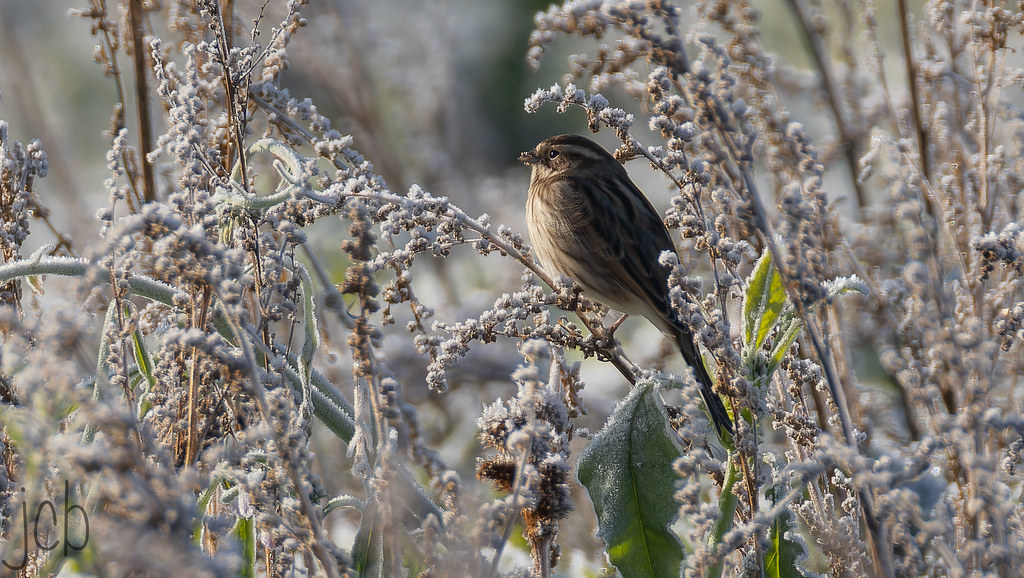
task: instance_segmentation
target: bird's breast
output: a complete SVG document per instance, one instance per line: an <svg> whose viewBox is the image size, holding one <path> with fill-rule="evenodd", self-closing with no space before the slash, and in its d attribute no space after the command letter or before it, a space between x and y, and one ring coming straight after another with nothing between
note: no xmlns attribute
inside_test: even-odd
<svg viewBox="0 0 1024 578"><path fill-rule="evenodd" d="M527 222L529 236L537 259L545 270L553 276L566 275L582 288L585 295L621 312L648 316L650 307L639 300L613 270L618 270L606 262L608 251L602 247L608 241L604 238L611 232L598 230L592 217L579 203L579 199L568 195L553 196L534 194L532 190L527 205Z"/></svg>

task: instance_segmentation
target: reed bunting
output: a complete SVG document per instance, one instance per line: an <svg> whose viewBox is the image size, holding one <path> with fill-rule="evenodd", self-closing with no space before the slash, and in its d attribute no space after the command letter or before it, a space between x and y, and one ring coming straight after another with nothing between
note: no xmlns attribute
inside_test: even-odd
<svg viewBox="0 0 1024 578"><path fill-rule="evenodd" d="M712 421L718 431L733 432L733 425L720 397L713 391L712 382L689 327L680 321L670 304L668 283L669 269L659 264L662 251L675 251L670 235L658 213L629 177L624 167L597 143L583 136L559 135L543 141L532 150L521 154L519 160L532 167L527 206L527 223L530 239L542 267L551 275L563 274L573 279L587 295L622 313L643 315L676 343L683 357L693 370Z"/></svg>

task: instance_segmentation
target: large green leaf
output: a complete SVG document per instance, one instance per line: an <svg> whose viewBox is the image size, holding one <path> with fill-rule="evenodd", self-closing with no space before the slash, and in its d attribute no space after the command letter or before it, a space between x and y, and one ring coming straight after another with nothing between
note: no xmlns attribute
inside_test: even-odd
<svg viewBox="0 0 1024 578"><path fill-rule="evenodd" d="M636 576L679 577L683 550L677 537L669 528L677 516L677 508L673 497L677 478L672 466L674 460L682 454L669 425L655 384L646 382L636 386L616 408L606 424L580 458L577 476L591 497L598 519L598 536L604 540L609 558L625 578Z"/></svg>

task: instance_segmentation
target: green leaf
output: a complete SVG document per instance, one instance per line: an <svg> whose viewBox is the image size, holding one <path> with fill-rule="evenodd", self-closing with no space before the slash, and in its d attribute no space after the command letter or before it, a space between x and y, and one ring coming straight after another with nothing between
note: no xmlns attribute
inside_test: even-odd
<svg viewBox="0 0 1024 578"><path fill-rule="evenodd" d="M93 381L92 401L102 400L102 383L106 380L109 369L109 356L110 348L109 337L116 327L116 307L113 303L108 305L103 324L97 357L97 364L96 377ZM82 445L91 445L97 431L97 426L90 422L85 425L82 436Z"/></svg>
<svg viewBox="0 0 1024 578"><path fill-rule="evenodd" d="M683 551L677 536L669 529L677 516L674 495L677 477L671 464L681 454L658 394L659 387L648 381L635 386L626 399L619 403L605 426L584 452L579 461L578 478L589 494L598 518L598 536L604 540L609 558L625 578L636 576L679 577Z"/></svg>
<svg viewBox="0 0 1024 578"><path fill-rule="evenodd" d="M787 315L784 319L782 327L777 335L776 341L773 345L767 365L766 375L770 376L780 364L786 352L795 340L803 327L802 322L796 317L792 315Z"/></svg>
<svg viewBox="0 0 1024 578"><path fill-rule="evenodd" d="M139 372L144 376L148 384L147 391L156 384L156 379L152 372L154 365L144 342L143 337L140 331L135 330L132 335L133 351Z"/></svg>
<svg viewBox="0 0 1024 578"><path fill-rule="evenodd" d="M789 304L783 287L781 277L773 263L771 252L765 250L748 279L744 302L743 327L744 340L743 357L748 378L756 383L765 384L780 364L786 352L798 336L802 327L802 323ZM761 350L767 336L776 329L775 340L768 355L764 355Z"/></svg>
<svg viewBox="0 0 1024 578"><path fill-rule="evenodd" d="M242 551L243 563L241 568L240 575L246 578L252 577L256 575L256 566L257 562L256 551L255 524L252 518L239 517L232 532L239 542Z"/></svg>
<svg viewBox="0 0 1024 578"><path fill-rule="evenodd" d="M374 576L383 577L392 575L388 562L391 557L385 553L385 542L377 504L370 502L363 511L362 520L353 545L351 554L357 575L363 577Z"/></svg>
<svg viewBox="0 0 1024 578"><path fill-rule="evenodd" d="M765 576L772 578L801 578L805 576L799 566L799 562L806 558L806 552L800 543L785 536L793 527L791 511L786 510L773 521L770 532L770 548L765 552L764 559Z"/></svg>
<svg viewBox="0 0 1024 578"><path fill-rule="evenodd" d="M739 474L734 460L731 455L726 461L728 465L725 474L723 488L719 498L719 510L720 514L708 537L708 545L713 549L722 542L727 531L732 528L738 503L738 499L732 489L738 480ZM723 568L721 563L711 566L706 575L710 578L719 578L722 574Z"/></svg>
<svg viewBox="0 0 1024 578"><path fill-rule="evenodd" d="M141 420L153 406L148 395L156 384L156 380L153 371L154 365L141 333L138 329L132 333L133 351L138 368L139 373L145 378L147 386L144 391L139 397L139 405L138 416Z"/></svg>
<svg viewBox="0 0 1024 578"><path fill-rule="evenodd" d="M312 358L320 346L319 326L316 314L314 297L315 293L311 277L305 267L300 263L295 263L295 271L298 275L302 289L304 321L303 320L304 339L299 360L303 375L304 382L308 382L310 377Z"/></svg>
<svg viewBox="0 0 1024 578"><path fill-rule="evenodd" d="M748 278L743 310L743 323L744 343L748 351L755 351L760 347L781 314L786 304L786 297L780 276L773 263L771 252L765 249Z"/></svg>
<svg viewBox="0 0 1024 578"><path fill-rule="evenodd" d="M226 484L223 476L215 476L210 482L206 488L199 494L197 502L197 510L201 515L193 521L192 541L197 545L201 545L203 528L202 523L202 515L206 512L210 502L216 494L216 491L220 488L226 488Z"/></svg>
<svg viewBox="0 0 1024 578"><path fill-rule="evenodd" d="M824 282L824 288L829 299L851 292L855 292L865 295L869 294L869 290L867 284L856 275L840 277Z"/></svg>

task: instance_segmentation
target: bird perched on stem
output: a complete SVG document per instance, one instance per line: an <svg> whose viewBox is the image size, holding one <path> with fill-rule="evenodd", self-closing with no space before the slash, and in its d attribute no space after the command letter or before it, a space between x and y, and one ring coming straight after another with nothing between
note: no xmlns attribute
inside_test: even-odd
<svg viewBox="0 0 1024 578"><path fill-rule="evenodd" d="M520 160L532 168L527 205L527 225L530 238L540 263L550 275L564 274L574 280L587 295L622 313L642 315L674 341L688 365L692 368L711 419L718 432L733 432L733 425L720 397L713 390L712 383L691 331L677 316L670 304L668 283L669 269L661 265L660 257L663 251L676 252L670 235L658 213L629 177L624 167L602 147L586 137L575 135L558 135L542 141L533 150L520 154Z"/></svg>

